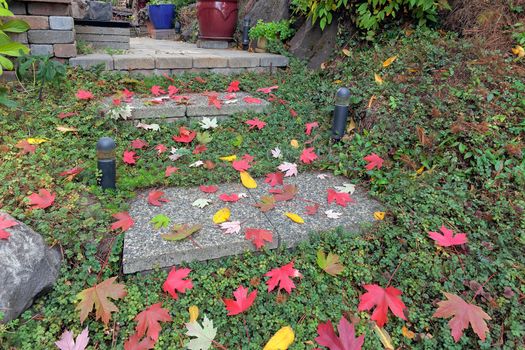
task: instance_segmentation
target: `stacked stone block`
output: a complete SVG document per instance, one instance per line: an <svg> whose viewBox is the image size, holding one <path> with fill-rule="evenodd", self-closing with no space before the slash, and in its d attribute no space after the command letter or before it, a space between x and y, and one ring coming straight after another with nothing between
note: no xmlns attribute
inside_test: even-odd
<svg viewBox="0 0 525 350"><path fill-rule="evenodd" d="M26 21L31 28L25 33L15 34L11 37L17 41L28 45L33 55L49 55L61 59L65 59L77 56L74 26L74 21L71 15L71 9L70 0L56 0L34 1L29 0L27 1L11 1L8 8L14 13L16 18Z"/></svg>

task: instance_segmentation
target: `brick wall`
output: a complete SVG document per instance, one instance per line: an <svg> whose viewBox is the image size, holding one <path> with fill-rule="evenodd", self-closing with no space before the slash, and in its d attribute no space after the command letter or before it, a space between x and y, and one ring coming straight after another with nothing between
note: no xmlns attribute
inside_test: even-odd
<svg viewBox="0 0 525 350"><path fill-rule="evenodd" d="M30 28L26 33L14 34L11 36L14 40L28 45L33 55L50 55L60 59L65 59L77 56L75 37L74 21L71 15L71 5L70 0L41 0L37 1L25 0L9 1L9 9L14 13L16 18L24 20L29 24Z"/></svg>

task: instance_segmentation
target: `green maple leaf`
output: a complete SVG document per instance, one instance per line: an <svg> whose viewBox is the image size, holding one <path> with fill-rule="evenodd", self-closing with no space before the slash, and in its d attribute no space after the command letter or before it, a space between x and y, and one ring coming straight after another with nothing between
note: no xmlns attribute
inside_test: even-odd
<svg viewBox="0 0 525 350"><path fill-rule="evenodd" d="M152 218L150 222L151 223L153 224L155 229L159 229L162 227L168 227L171 221L168 217L163 214L159 214Z"/></svg>
<svg viewBox="0 0 525 350"><path fill-rule="evenodd" d="M210 143L213 139L213 138L209 132L205 131L206 132L198 132L196 136L196 138L199 144L203 144L204 145Z"/></svg>
<svg viewBox="0 0 525 350"><path fill-rule="evenodd" d="M344 267L343 265L339 263L339 256L335 254L330 253L326 256L323 250L318 250L317 255L317 265L327 273L333 276L335 276L339 274L343 271Z"/></svg>
<svg viewBox="0 0 525 350"><path fill-rule="evenodd" d="M217 328L213 328L213 321L209 320L205 315L203 322L203 327L196 321L191 322L186 324L187 331L185 335L192 337L196 337L189 341L186 345L187 348L191 350L206 350L210 348L215 337L217 333Z"/></svg>

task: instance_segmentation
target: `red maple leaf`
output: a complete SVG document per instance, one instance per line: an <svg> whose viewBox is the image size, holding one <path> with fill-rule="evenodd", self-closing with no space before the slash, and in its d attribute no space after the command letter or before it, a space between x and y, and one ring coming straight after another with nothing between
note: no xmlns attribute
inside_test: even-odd
<svg viewBox="0 0 525 350"><path fill-rule="evenodd" d="M21 140L14 146L16 147L20 149L21 149L21 154L24 155L28 153L35 153L37 146L35 145L30 145L28 141L24 139L25 140Z"/></svg>
<svg viewBox="0 0 525 350"><path fill-rule="evenodd" d="M338 192L333 189L328 189L328 191L327 200L329 204L335 201L338 205L345 207L346 207L347 203L351 203L355 201L350 197L351 196L347 193L343 192Z"/></svg>
<svg viewBox="0 0 525 350"><path fill-rule="evenodd" d="M234 92L240 91L239 84L241 82L237 81L232 81L229 85L227 89L228 94L229 93L233 93Z"/></svg>
<svg viewBox="0 0 525 350"><path fill-rule="evenodd" d="M150 338L148 337L143 338L145 339L140 340L141 337L137 334L136 333L132 335L131 335L129 339L124 343L124 350L149 350L154 348L156 342Z"/></svg>
<svg viewBox="0 0 525 350"><path fill-rule="evenodd" d="M165 193L162 191L158 191L157 190L149 192L148 197L148 203L154 206L160 206L163 204L160 202L168 202L169 200L165 198L162 198L162 197Z"/></svg>
<svg viewBox="0 0 525 350"><path fill-rule="evenodd" d="M276 268L263 275L271 278L265 283L268 285L268 292L270 292L274 289L279 285L278 290L284 289L286 291L291 295L291 290L295 288L295 285L291 279L291 277L297 277L302 278L301 274L298 270L293 268L294 261L291 262L279 268Z"/></svg>
<svg viewBox="0 0 525 350"><path fill-rule="evenodd" d="M159 96L163 94L167 94L165 93L167 92L160 87L161 86L155 85L151 87L151 93L155 96Z"/></svg>
<svg viewBox="0 0 525 350"><path fill-rule="evenodd" d="M273 187L277 185L283 185L283 177L284 177L283 173L279 172L274 172L276 173L270 173L266 175L265 183L267 183L271 186Z"/></svg>
<svg viewBox="0 0 525 350"><path fill-rule="evenodd" d="M165 177L167 177L171 176L171 175L179 170L177 167L171 166L167 166L166 170L165 171Z"/></svg>
<svg viewBox="0 0 525 350"><path fill-rule="evenodd" d="M468 328L469 322L474 331L483 342L486 338L486 334L489 330L485 321L486 320L491 320L491 317L483 311L480 307L466 302L459 296L449 293L443 292L447 299L446 300L438 302L439 307L433 315L433 317L446 318L454 316L448 323L455 342L458 342L462 335L464 329Z"/></svg>
<svg viewBox="0 0 525 350"><path fill-rule="evenodd" d="M178 299L177 292L184 293L188 290L193 289L193 284L191 279L183 279L188 276L191 271L189 268L182 268L177 270L174 266L169 273L162 287L163 291L169 293L174 299Z"/></svg>
<svg viewBox="0 0 525 350"><path fill-rule="evenodd" d="M297 194L298 190L297 186L292 184L286 184L288 185L284 185L282 189L271 189L269 192L273 194L274 199L277 201L287 201L292 200L295 196Z"/></svg>
<svg viewBox="0 0 525 350"><path fill-rule="evenodd" d="M214 105L217 109L221 109L222 107L222 103L219 99L218 96L219 95L215 93L213 94L209 94L207 95L208 99L208 105L210 106Z"/></svg>
<svg viewBox="0 0 525 350"><path fill-rule="evenodd" d="M244 97L243 100L245 102L248 104L261 104L262 102L263 101L257 98L246 96L248 97Z"/></svg>
<svg viewBox="0 0 525 350"><path fill-rule="evenodd" d="M169 86L168 87L168 94L170 97L177 94L179 91L180 90L176 87L172 85L171 85Z"/></svg>
<svg viewBox="0 0 525 350"><path fill-rule="evenodd" d="M383 325L387 323L387 315L388 309L389 307L393 314L404 320L406 320L403 310L407 308L399 296L403 293L399 290L390 286L384 289L378 285L374 284L372 285L365 285L363 286L368 292L360 296L360 302L358 306L359 311L369 310L375 307L376 308L372 314L371 319L376 321L378 327L383 327Z"/></svg>
<svg viewBox="0 0 525 350"><path fill-rule="evenodd" d="M117 219L111 226L111 230L116 230L119 228L121 228L123 232L127 230L134 225L134 222L128 212L120 212L113 215L111 216L116 219Z"/></svg>
<svg viewBox="0 0 525 350"><path fill-rule="evenodd" d="M310 123L306 123L306 128L305 133L306 135L310 135L314 127L318 127L319 126L318 122L312 122Z"/></svg>
<svg viewBox="0 0 525 350"><path fill-rule="evenodd" d="M162 308L162 303L159 302L150 306L150 307L139 313L134 319L138 323L135 329L136 330L136 334L139 338L145 335L145 334L154 341L158 341L159 334L162 328L159 322L170 322L171 318L169 314L169 310Z"/></svg>
<svg viewBox="0 0 525 350"><path fill-rule="evenodd" d="M79 89L76 94L77 99L82 100L89 100L94 98L94 96L90 91Z"/></svg>
<svg viewBox="0 0 525 350"><path fill-rule="evenodd" d="M134 151L129 151L125 150L123 154L123 159L124 163L131 165L132 165L136 164L136 160L139 158Z"/></svg>
<svg viewBox="0 0 525 350"><path fill-rule="evenodd" d="M320 205L316 203L311 206L306 206L306 208L305 208L308 215L315 215L317 213L320 206Z"/></svg>
<svg viewBox="0 0 525 350"><path fill-rule="evenodd" d="M278 89L278 86L276 85L274 86L262 88L257 89L257 90L255 91L264 93L268 94L271 93L272 90Z"/></svg>
<svg viewBox="0 0 525 350"><path fill-rule="evenodd" d="M123 88L125 89L121 92L124 97L126 101L126 102L130 102L133 97L134 93L126 88Z"/></svg>
<svg viewBox="0 0 525 350"><path fill-rule="evenodd" d="M235 300L229 299L222 299L228 311L228 316L231 316L239 314L247 310L253 303L257 295L257 290L252 291L248 296L248 288L244 288L243 286L239 286L233 293Z"/></svg>
<svg viewBox="0 0 525 350"><path fill-rule="evenodd" d="M10 237L10 233L4 230L4 229L18 225L17 221L8 219L7 216L3 215L1 216L0 217L0 239L6 240Z"/></svg>
<svg viewBox="0 0 525 350"><path fill-rule="evenodd" d="M122 102L121 99L113 99L112 102L114 106L120 106Z"/></svg>
<svg viewBox="0 0 525 350"><path fill-rule="evenodd" d="M233 193L229 195L227 194L221 194L218 198L225 202L235 202L239 200L240 199L238 195L235 193Z"/></svg>
<svg viewBox="0 0 525 350"><path fill-rule="evenodd" d="M337 327L339 336L336 335L332 324L330 320L325 323L320 323L317 328L318 336L314 339L317 343L331 350L361 350L364 342L364 334L356 338L355 333L354 325L348 322L345 317L342 316Z"/></svg>
<svg viewBox="0 0 525 350"><path fill-rule="evenodd" d="M253 162L254 158L254 157L249 154L244 154L241 159L242 159L248 162L249 163Z"/></svg>
<svg viewBox="0 0 525 350"><path fill-rule="evenodd" d="M158 144L160 145L155 146L155 150L157 150L158 155L159 155L167 151L167 147L163 144Z"/></svg>
<svg viewBox="0 0 525 350"><path fill-rule="evenodd" d="M132 141L131 142L131 147L135 149L142 149L148 146L148 143L145 141L140 139L136 139Z"/></svg>
<svg viewBox="0 0 525 350"><path fill-rule="evenodd" d="M247 120L245 123L249 125L249 130L256 128L260 130L264 128L266 125L266 123L265 122L258 119L259 118L253 118L255 119Z"/></svg>
<svg viewBox="0 0 525 350"><path fill-rule="evenodd" d="M76 112L61 112L60 114L59 112L58 118L60 119L64 119L69 117L78 115L78 113Z"/></svg>
<svg viewBox="0 0 525 350"><path fill-rule="evenodd" d="M291 117L296 118L298 115L298 113L292 108L290 108L289 112Z"/></svg>
<svg viewBox="0 0 525 350"><path fill-rule="evenodd" d="M433 239L436 243L438 245L443 247L447 247L457 245L461 245L467 243L467 238L465 233L459 233L454 235L452 230L448 229L443 224L440 229L443 234L436 232L431 232L433 231L428 232L429 237Z"/></svg>
<svg viewBox="0 0 525 350"><path fill-rule="evenodd" d="M79 167L75 167L64 171L59 174L59 176L73 176L77 175L85 169L80 167Z"/></svg>
<svg viewBox="0 0 525 350"><path fill-rule="evenodd" d="M263 229L249 228L248 227L245 231L245 238L252 241L252 242L256 247L258 250L264 246L266 241L267 242L272 242L273 240L273 235L271 231Z"/></svg>
<svg viewBox="0 0 525 350"><path fill-rule="evenodd" d="M38 193L39 194L34 193L27 197L29 200L29 205L32 206L31 209L37 209L35 208L44 209L50 207L53 203L55 199L56 195L57 194L51 194L48 190L44 189L40 189Z"/></svg>
<svg viewBox="0 0 525 350"><path fill-rule="evenodd" d="M199 186L199 188L202 192L207 193L213 193L217 192L218 188L218 187L214 185L204 186L206 185L203 185Z"/></svg>
<svg viewBox="0 0 525 350"><path fill-rule="evenodd" d="M196 132L194 131L189 130L182 126L180 127L179 128L179 136L173 136L172 139L177 142L186 143L190 143L196 136Z"/></svg>
<svg viewBox="0 0 525 350"><path fill-rule="evenodd" d="M207 82L206 80L199 76L198 76L194 78L195 81L199 83L204 84Z"/></svg>
<svg viewBox="0 0 525 350"><path fill-rule="evenodd" d="M364 156L364 160L368 162L368 163L365 168L368 170L372 170L374 167L378 167L376 168L379 169L382 167L384 160L374 153L371 153L371 154L365 157Z"/></svg>
<svg viewBox="0 0 525 350"><path fill-rule="evenodd" d="M232 162L232 167L236 170L240 172L248 170L251 166L247 160L243 159L239 160L236 160Z"/></svg>
<svg viewBox="0 0 525 350"><path fill-rule="evenodd" d="M224 97L224 99L229 100L235 99L236 98L236 94L234 93L228 93L230 94L226 94Z"/></svg>
<svg viewBox="0 0 525 350"><path fill-rule="evenodd" d="M207 146L205 145L200 144L196 146L192 153L195 154L199 154L205 152L207 150Z"/></svg>
<svg viewBox="0 0 525 350"><path fill-rule="evenodd" d="M309 147L311 148L305 148L302 152L300 159L303 163L308 164L312 163L314 160L318 158L318 157L314 151L314 147Z"/></svg>

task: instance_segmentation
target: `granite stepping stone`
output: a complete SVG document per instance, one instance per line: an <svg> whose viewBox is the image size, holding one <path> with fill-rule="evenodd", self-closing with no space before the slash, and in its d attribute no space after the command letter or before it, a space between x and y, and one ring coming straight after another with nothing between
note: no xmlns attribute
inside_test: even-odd
<svg viewBox="0 0 525 350"><path fill-rule="evenodd" d="M173 188L163 189L168 202L159 207L149 205L147 201L147 192L141 193L131 204L129 212L136 224L125 233L123 257L123 269L126 274L162 267L168 267L184 262L208 260L255 250L253 243L245 238L245 228L258 228L273 231L273 241L264 246L270 250L281 246L290 248L307 239L311 233L323 232L339 227L343 227L350 231L359 232L363 224L374 223L374 212L383 210L380 203L367 197L366 191L359 188L351 195L354 201L345 207L327 203L327 190L348 183L348 179L324 173L325 179L318 178L319 173L301 173L296 177L288 177L284 179L284 184L295 184L298 188L298 193L293 200L278 203L273 210L263 213L255 206L271 187L264 182L264 178L256 179L259 188L248 190L239 183L217 184L219 190L215 193L204 193L198 188ZM161 234L170 232L170 228L176 223L185 224L203 224L202 230L181 241L166 241L161 238ZM225 234L212 220L213 215L220 209L228 206L231 212L230 221L241 221L241 232L232 234ZM158 214L163 214L170 218L171 222L168 228L155 229L149 221ZM245 197L234 203L223 202L218 196L223 193L245 193ZM190 205L199 198L211 199L211 204L201 209ZM295 223L285 216L285 212L297 213L305 220L304 224ZM318 203L320 207L316 215L307 215L306 206ZM330 209L341 214L339 219L328 218L324 212Z"/></svg>

